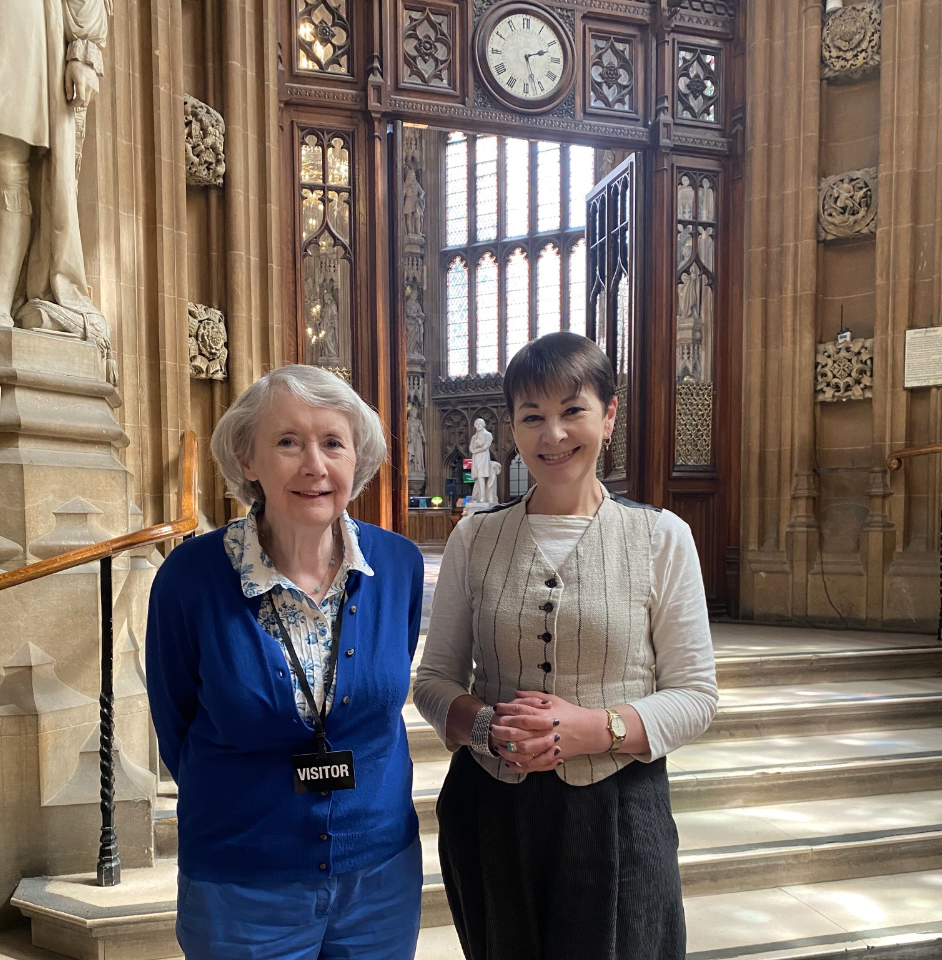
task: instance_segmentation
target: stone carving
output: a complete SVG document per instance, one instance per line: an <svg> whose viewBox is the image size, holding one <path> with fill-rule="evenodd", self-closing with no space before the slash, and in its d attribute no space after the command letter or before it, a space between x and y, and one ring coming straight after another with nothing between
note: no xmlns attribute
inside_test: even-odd
<svg viewBox="0 0 942 960"><path fill-rule="evenodd" d="M221 115L216 110L192 96L185 94L183 98L185 133L186 184L201 186L205 185L222 186L226 168L224 148L225 132L225 123Z"/></svg>
<svg viewBox="0 0 942 960"><path fill-rule="evenodd" d="M709 381L698 381L688 379L676 384L675 435L675 465L687 467L709 467L712 462L712 437L713 383Z"/></svg>
<svg viewBox="0 0 942 960"><path fill-rule="evenodd" d="M31 642L25 642L3 665L3 678L0 682L0 714L7 715L41 714L88 705L95 702L65 684L56 674L55 660L39 647Z"/></svg>
<svg viewBox="0 0 942 960"><path fill-rule="evenodd" d="M718 53L715 49L678 45L678 51L676 93L676 118L683 120L718 122L719 90L718 73L719 75Z"/></svg>
<svg viewBox="0 0 942 960"><path fill-rule="evenodd" d="M823 178L819 183L818 240L842 239L875 234L877 223L878 179L877 168L866 168Z"/></svg>
<svg viewBox="0 0 942 960"><path fill-rule="evenodd" d="M416 285L411 285L407 290L405 309L407 360L424 360L424 346L426 317L422 305L419 300L419 293Z"/></svg>
<svg viewBox="0 0 942 960"><path fill-rule="evenodd" d="M492 463L490 450L493 440L493 435L487 428L483 419L479 418L474 421L474 433L470 440L469 447L472 463L471 474L474 481L474 485L471 497L472 502L487 502L486 497L487 482L491 475L491 467Z"/></svg>
<svg viewBox="0 0 942 960"><path fill-rule="evenodd" d="M864 0L833 11L828 14L822 29L822 77L833 80L858 80L870 74L879 67L881 59L881 9L878 0Z"/></svg>
<svg viewBox="0 0 942 960"><path fill-rule="evenodd" d="M111 327L89 297L78 218L76 170L80 169L85 110L97 93L103 70L102 50L106 40L112 0L48 0L44 3L4 4L0 42L0 85L5 103L0 115L0 327L11 327L15 321L25 329L38 329L91 341L99 348L110 384L117 384L117 366L111 346Z"/></svg>
<svg viewBox="0 0 942 960"><path fill-rule="evenodd" d="M503 379L501 374L478 374L454 377L439 378L433 386L433 396L468 395L486 393L502 396L503 387Z"/></svg>
<svg viewBox="0 0 942 960"><path fill-rule="evenodd" d="M6 538L0 536L0 572L4 572L18 568L26 563L25 553L20 545Z"/></svg>
<svg viewBox="0 0 942 960"><path fill-rule="evenodd" d="M617 163L616 158L616 153L612 150L605 150L600 153L598 179L599 181L605 178L614 170Z"/></svg>
<svg viewBox="0 0 942 960"><path fill-rule="evenodd" d="M858 400L872 397L873 357L873 339L856 338L851 341L819 343L817 347L815 375L815 401L822 402L853 399Z"/></svg>
<svg viewBox="0 0 942 960"><path fill-rule="evenodd" d="M426 469L425 463L426 437L423 423L417 406L411 404L407 419L407 435L408 469L411 480L425 479Z"/></svg>
<svg viewBox="0 0 942 960"><path fill-rule="evenodd" d="M52 530L30 543L29 552L32 556L40 560L51 558L72 550L91 545L110 539L111 535L102 527L98 518L103 516L103 511L84 499L76 497L54 511L55 525Z"/></svg>
<svg viewBox="0 0 942 960"><path fill-rule="evenodd" d="M452 75L453 52L451 15L446 12L438 12L426 7L404 7L403 53L405 66L403 84L453 89L454 83Z"/></svg>
<svg viewBox="0 0 942 960"><path fill-rule="evenodd" d="M590 36L590 89L589 104L590 108L616 112L633 112L634 74L632 42L629 38L607 35L594 35Z"/></svg>
<svg viewBox="0 0 942 960"><path fill-rule="evenodd" d="M458 450L462 453L468 449L468 421L466 416L462 411L453 409L448 411L443 418L442 424L443 446L446 451Z"/></svg>
<svg viewBox="0 0 942 960"><path fill-rule="evenodd" d="M493 460L490 463L490 472L485 487L484 502L490 504L495 504L499 502L499 498L497 490L497 484L498 478L502 471L501 463Z"/></svg>
<svg viewBox="0 0 942 960"><path fill-rule="evenodd" d="M407 234L413 238L424 237L424 215L426 204L425 190L418 180L414 166L408 166L403 187L403 212Z"/></svg>
<svg viewBox="0 0 942 960"><path fill-rule="evenodd" d="M227 379L227 331L223 314L219 310L200 304L188 303L188 317L190 374L192 379L208 379L223 380Z"/></svg>
<svg viewBox="0 0 942 960"><path fill-rule="evenodd" d="M352 36L348 14L348 0L313 0L307 3L302 0L297 5L298 66L301 70L351 76L350 54L352 49Z"/></svg>
<svg viewBox="0 0 942 960"><path fill-rule="evenodd" d="M321 307L317 321L317 331L319 338L319 358L325 360L339 360L340 349L339 344L339 310L337 302L335 285L329 281L325 281L322 292L321 301Z"/></svg>

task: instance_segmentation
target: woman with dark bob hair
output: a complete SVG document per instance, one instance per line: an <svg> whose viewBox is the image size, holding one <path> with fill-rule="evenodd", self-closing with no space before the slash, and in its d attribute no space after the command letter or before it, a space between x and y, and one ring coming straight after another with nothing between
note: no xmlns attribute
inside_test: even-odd
<svg viewBox="0 0 942 960"><path fill-rule="evenodd" d="M613 435L617 405L611 363L592 341L572 333L553 333L531 342L513 357L504 376L504 391L516 447L536 483L522 498L461 520L446 543L427 638L414 689L414 703L454 754L438 803L439 847L444 883L464 953L469 960L684 960L686 945L675 827L671 814L665 755L704 732L714 716L718 691L699 561L688 526L672 513L611 495L596 477L599 450Z"/></svg>
<svg viewBox="0 0 942 960"><path fill-rule="evenodd" d="M411 797L412 769L402 715L421 618L424 567L418 548L402 537L348 517L346 505L362 491L387 455L380 418L349 386L325 369L289 365L270 373L247 389L222 416L212 438L212 454L233 495L250 508L248 517L176 547L161 566L152 589L147 638L148 687L161 756L178 785L179 865L177 936L188 960L412 960L418 936L422 876L418 824Z"/></svg>

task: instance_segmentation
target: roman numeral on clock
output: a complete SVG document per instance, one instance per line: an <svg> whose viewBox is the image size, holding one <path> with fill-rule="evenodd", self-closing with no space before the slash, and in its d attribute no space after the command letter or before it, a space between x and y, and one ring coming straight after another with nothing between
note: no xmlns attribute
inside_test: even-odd
<svg viewBox="0 0 942 960"><path fill-rule="evenodd" d="M558 45L556 40L553 40L548 43L548 47L551 47L555 45Z"/></svg>
<svg viewBox="0 0 942 960"><path fill-rule="evenodd" d="M523 89L524 95L529 95L530 91L530 87L529 83L525 82L524 85Z"/></svg>
<svg viewBox="0 0 942 960"><path fill-rule="evenodd" d="M516 31L516 26L513 21L514 20L509 20L508 22L508 26L511 31L512 32Z"/></svg>
<svg viewBox="0 0 942 960"><path fill-rule="evenodd" d="M496 74L501 75L507 71L506 65L502 62L497 64L496 64L494 69Z"/></svg>
<svg viewBox="0 0 942 960"><path fill-rule="evenodd" d="M494 47L490 47L490 53L493 55L502 55L502 50L499 49Z"/></svg>
<svg viewBox="0 0 942 960"><path fill-rule="evenodd" d="M550 80L555 82L558 78L556 74L551 71L547 71L545 75Z"/></svg>
<svg viewBox="0 0 942 960"><path fill-rule="evenodd" d="M512 75L505 84L510 88L514 88L516 86L517 80L516 76Z"/></svg>
<svg viewBox="0 0 942 960"><path fill-rule="evenodd" d="M528 31L531 30L531 18L528 16L524 16L522 19L522 28Z"/></svg>
<svg viewBox="0 0 942 960"><path fill-rule="evenodd" d="M551 59L551 63L558 64L562 63L561 62L561 58L557 57L552 57Z"/></svg>

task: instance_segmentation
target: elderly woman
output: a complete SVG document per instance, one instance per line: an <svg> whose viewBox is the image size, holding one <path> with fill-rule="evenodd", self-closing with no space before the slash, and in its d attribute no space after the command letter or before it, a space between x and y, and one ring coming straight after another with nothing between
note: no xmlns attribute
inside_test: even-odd
<svg viewBox="0 0 942 960"><path fill-rule="evenodd" d="M160 568L152 590L147 638L148 686L161 755L179 788L179 869L177 934L188 960L309 960L332 958L411 960L417 940L422 879L418 824L411 797L412 770L402 715L421 618L424 563L416 547L404 538L350 518L345 509L374 475L387 453L380 418L346 384L325 369L290 365L268 374L244 392L219 421L212 440L212 453L233 494L250 508L248 517L176 547Z"/></svg>
<svg viewBox="0 0 942 960"><path fill-rule="evenodd" d="M438 800L439 846L444 882L464 953L469 960L683 960L686 946L675 828L671 815L665 755L705 731L714 715L717 695L711 640L697 554L687 525L670 512L613 496L597 481L596 464L602 444L612 438L617 406L611 363L592 341L568 332L535 339L514 356L504 376L504 391L517 450L537 483L523 498L459 521L445 549L413 701L455 754Z"/></svg>

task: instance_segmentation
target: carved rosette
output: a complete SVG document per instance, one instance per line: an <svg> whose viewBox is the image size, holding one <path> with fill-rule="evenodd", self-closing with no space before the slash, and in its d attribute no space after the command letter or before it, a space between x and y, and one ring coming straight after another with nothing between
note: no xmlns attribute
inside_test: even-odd
<svg viewBox="0 0 942 960"><path fill-rule="evenodd" d="M314 0L310 2L299 0L297 17L298 57L299 70L337 75L352 76L350 59L352 48L352 37L347 0Z"/></svg>
<svg viewBox="0 0 942 960"><path fill-rule="evenodd" d="M819 183L818 226L818 238L823 241L872 235L876 233L877 222L878 176L877 168L866 168L823 178Z"/></svg>
<svg viewBox="0 0 942 960"><path fill-rule="evenodd" d="M715 123L719 122L719 99L720 95L719 74L719 54L716 49L678 44L677 50L677 68L675 117L680 120Z"/></svg>
<svg viewBox="0 0 942 960"><path fill-rule="evenodd" d="M822 77L832 80L858 80L870 74L880 66L881 56L882 17L878 0L864 0L833 11L828 15L822 30Z"/></svg>
<svg viewBox="0 0 942 960"><path fill-rule="evenodd" d="M815 377L815 402L829 402L848 399L859 400L872 397L873 369L873 339L858 338L851 341L819 343L817 347Z"/></svg>
<svg viewBox="0 0 942 960"><path fill-rule="evenodd" d="M223 314L218 310L204 305L188 303L189 352L191 379L208 379L223 380L227 379L227 331Z"/></svg>
<svg viewBox="0 0 942 960"><path fill-rule="evenodd" d="M455 85L453 74L453 35L454 29L452 14L423 7L403 7L403 84L453 90Z"/></svg>
<svg viewBox="0 0 942 960"><path fill-rule="evenodd" d="M634 113L634 72L632 38L610 35L592 34L590 38L589 95L589 108L607 112Z"/></svg>
<svg viewBox="0 0 942 960"><path fill-rule="evenodd" d="M186 170L186 184L201 186L222 186L226 168L224 148L225 144L225 123L220 113L194 97L184 94L183 100L184 108Z"/></svg>

